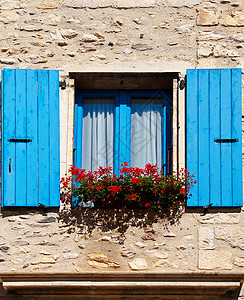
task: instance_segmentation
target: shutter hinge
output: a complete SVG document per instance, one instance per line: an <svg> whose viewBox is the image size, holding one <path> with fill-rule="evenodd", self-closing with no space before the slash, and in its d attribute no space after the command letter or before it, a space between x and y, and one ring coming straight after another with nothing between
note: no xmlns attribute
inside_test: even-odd
<svg viewBox="0 0 244 300"><path fill-rule="evenodd" d="M186 79L181 79L179 83L179 87L181 91L182 90L186 87Z"/></svg>
<svg viewBox="0 0 244 300"><path fill-rule="evenodd" d="M59 86L62 90L66 89L66 82L64 81L60 82L62 81L59 81Z"/></svg>

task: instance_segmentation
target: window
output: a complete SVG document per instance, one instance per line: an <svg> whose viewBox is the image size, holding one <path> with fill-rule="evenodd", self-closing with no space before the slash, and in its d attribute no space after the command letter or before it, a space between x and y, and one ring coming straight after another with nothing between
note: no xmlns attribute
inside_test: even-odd
<svg viewBox="0 0 244 300"><path fill-rule="evenodd" d="M114 172L118 174L120 164L125 161L132 166L143 167L148 163L156 164L167 173L171 173L172 147L172 138L171 119L172 111L172 92L167 90L78 90L76 94L75 111L75 124L74 141L75 155L74 160L76 166L94 171L100 166L106 167L110 166L113 167Z"/></svg>

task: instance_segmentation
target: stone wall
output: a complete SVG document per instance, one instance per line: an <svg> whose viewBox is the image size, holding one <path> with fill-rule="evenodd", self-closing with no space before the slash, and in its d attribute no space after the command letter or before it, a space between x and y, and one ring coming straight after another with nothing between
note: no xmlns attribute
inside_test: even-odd
<svg viewBox="0 0 244 300"><path fill-rule="evenodd" d="M208 1L194 0L105 0L68 0L48 2L39 0L35 1L21 0L0 0L0 30L1 34L0 63L1 68L12 66L16 68L44 68L67 69L71 66L80 66L84 65L105 64L117 62L156 61L189 62L194 63L195 67L243 67L243 49L244 3L240 0L212 0Z"/></svg>
<svg viewBox="0 0 244 300"><path fill-rule="evenodd" d="M163 72L172 71L185 73L187 68L215 68L244 67L244 2L240 0L163 0L64 0L50 2L38 0L0 0L0 70L6 67L17 68L38 68L59 69L64 76L73 70L110 70L109 65L115 66L113 71L120 71L124 66L128 66L127 70L137 70L154 71L155 64ZM186 213L174 224L150 214L111 212L84 212L79 221L75 215L72 224L59 220L58 213L50 212L45 216L38 212L28 210L23 212L4 212L0 222L0 273L67 272L137 272L135 271L162 273L192 272L243 273L244 267L244 212L230 212L210 213L204 216L200 213Z"/></svg>
<svg viewBox="0 0 244 300"><path fill-rule="evenodd" d="M243 273L244 267L244 212L230 213L212 213L204 215L197 213L185 213L173 224L151 212L129 211L103 211L89 210L72 216L69 220L60 218L57 213L49 212L47 216L34 212L29 212L15 215L5 212L1 220L0 235L0 272L72 272L70 273L108 271L112 272L147 271L159 273L172 272L193 272L206 271Z"/></svg>

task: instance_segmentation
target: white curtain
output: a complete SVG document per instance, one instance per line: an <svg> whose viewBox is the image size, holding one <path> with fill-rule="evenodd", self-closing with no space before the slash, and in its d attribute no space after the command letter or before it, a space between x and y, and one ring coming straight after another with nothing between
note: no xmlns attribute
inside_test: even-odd
<svg viewBox="0 0 244 300"><path fill-rule="evenodd" d="M105 99L85 98L83 101L83 125L82 132L83 130L82 139L82 168L92 171L97 170L99 166L106 167L113 166L113 157L114 123L114 99Z"/></svg>
<svg viewBox="0 0 244 300"><path fill-rule="evenodd" d="M162 148L163 112L163 108L162 99L132 98L131 103L131 166L143 168L147 163L157 164L160 169L162 166Z"/></svg>

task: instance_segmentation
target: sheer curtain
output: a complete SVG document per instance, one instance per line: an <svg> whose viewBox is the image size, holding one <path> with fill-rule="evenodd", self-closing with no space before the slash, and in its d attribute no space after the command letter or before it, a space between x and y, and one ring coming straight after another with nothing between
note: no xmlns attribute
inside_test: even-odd
<svg viewBox="0 0 244 300"><path fill-rule="evenodd" d="M141 98L132 98L131 101L131 166L143 168L147 163L157 164L160 169L162 166L162 148L163 112L163 105L162 98L151 99Z"/></svg>
<svg viewBox="0 0 244 300"><path fill-rule="evenodd" d="M109 167L109 166L113 167L113 157L114 123L114 111L115 103L114 99L106 98L107 99L84 98L83 103L83 125L82 132L83 130L82 139L82 168L92 171L97 170L98 166Z"/></svg>

